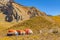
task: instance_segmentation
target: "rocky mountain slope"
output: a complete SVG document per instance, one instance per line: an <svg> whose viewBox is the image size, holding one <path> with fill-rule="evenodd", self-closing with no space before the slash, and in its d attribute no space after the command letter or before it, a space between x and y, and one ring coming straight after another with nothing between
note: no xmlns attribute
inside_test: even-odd
<svg viewBox="0 0 60 40"><path fill-rule="evenodd" d="M47 19L48 20L49 19L49 21L53 22L53 20L51 18L47 17L47 15L44 12L42 12L35 8L35 7L27 7L16 3L12 3L12 7L13 7L13 14L18 15L20 19L18 19L20 21L16 22L16 19L14 18L14 16L11 17L11 18L8 18L13 20L11 22L8 22L6 21L7 18L6 18L6 14L3 13L3 11L0 11L0 27L6 27L7 26L8 27L12 26L11 26L20 22L24 21L24 20L27 20L29 19L36 16L44 16L46 20ZM16 14L16 13L18 13ZM5 10L4 11L5 11ZM12 10L11 10L12 11ZM9 11L10 12L10 11ZM8 14L8 13L7 13ZM13 19L12 18L13 18Z"/></svg>

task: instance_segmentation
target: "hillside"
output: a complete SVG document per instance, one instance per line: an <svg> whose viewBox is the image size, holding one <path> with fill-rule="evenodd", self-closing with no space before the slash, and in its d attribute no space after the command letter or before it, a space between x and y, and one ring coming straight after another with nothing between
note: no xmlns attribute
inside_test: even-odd
<svg viewBox="0 0 60 40"><path fill-rule="evenodd" d="M56 24L60 27L60 16L59 15L55 16L48 16L53 19Z"/></svg>
<svg viewBox="0 0 60 40"><path fill-rule="evenodd" d="M34 7L27 7L17 3L13 2L11 6L9 7L14 7L12 9L7 7L6 9L2 9L3 11L0 10L0 40L41 40L39 39L44 40L51 40L49 39L53 40L56 39L57 40L60 35L59 35L60 31L58 29L60 28L59 25L55 24L60 22L54 18L56 17L51 17L47 16L47 14L43 12L42 12L36 8ZM7 32L9 29L13 29L17 30L26 29L24 28L29 28L33 30L34 34L30 35L25 35L21 36L23 35L17 36L12 36L10 37L6 36ZM50 33L51 28L52 29L54 29L54 32L58 33L56 34L54 33ZM40 34L40 30L44 31L42 32L44 33ZM56 28L57 29L59 32L56 32ZM9 11L6 13L4 12ZM13 12L11 15L12 10ZM7 17L8 15L8 19ZM58 17L57 19L59 19ZM10 10L7 10L8 9ZM11 20L8 20L9 19ZM55 20L56 20L56 21L55 22ZM48 37L48 38L47 39L47 37Z"/></svg>
<svg viewBox="0 0 60 40"><path fill-rule="evenodd" d="M14 15L17 11L17 13L20 17L19 21L17 22L25 21L23 20L28 20L30 17L31 16L34 14L28 14L28 10L29 11L37 10L37 12L36 12L39 16L46 15L35 8L33 7L27 7L20 5L16 3L12 3L12 5L14 9L13 8ZM0 26L3 27L7 26L10 27L8 26L12 24L13 26L16 22L17 24L16 20L16 18L15 20L13 16L13 21L11 22L4 21L7 19L5 19L7 15L3 14L3 10L1 13L0 11L0 24L1 22ZM29 9L32 8L31 10ZM34 15L36 16L38 15ZM4 9L4 11L5 11L5 10ZM22 20L21 21L21 19L22 19ZM4 22L4 23L3 24L3 22ZM4 25L6 26L3 26Z"/></svg>
<svg viewBox="0 0 60 40"><path fill-rule="evenodd" d="M51 17L55 22L56 24L60 25L60 16L53 16Z"/></svg>
<svg viewBox="0 0 60 40"><path fill-rule="evenodd" d="M45 28L50 29L57 26L58 25L54 24L48 20L43 17L45 16L36 16L38 17L31 18L31 19L18 24L14 25L10 28L8 29L21 29L30 28L34 31L36 32L34 33L39 33L39 29L40 30Z"/></svg>
<svg viewBox="0 0 60 40"><path fill-rule="evenodd" d="M17 23L16 20L13 15L13 20L11 22L7 22L5 18L6 18L7 15L3 13L3 11L0 12L0 30L1 28L0 32L2 29L6 29L9 28L14 25L24 21L27 20L28 20L33 17L38 16L45 16L43 17L53 23L55 21L53 20L46 15L46 13L39 11L37 8L33 7L28 7L21 5L17 3L12 3L12 4L13 9L14 7L13 12L15 15L17 11L17 13L20 17L19 21ZM31 14L27 14L30 12L31 12ZM5 11L5 10L4 9L4 11ZM32 13L32 11L33 11L33 12ZM34 14L35 13L37 14ZM9 19L10 19L10 18L9 17Z"/></svg>
<svg viewBox="0 0 60 40"><path fill-rule="evenodd" d="M0 12L0 29L8 27L6 28L8 28L14 25L14 24L18 24L20 22L24 21L24 20L28 20L30 18L28 14L26 13L29 11L29 7L25 7L15 3L13 3L13 5L14 9L12 10L16 10L14 12L18 11L17 12L20 17L21 15L23 20L21 20L21 19L17 22L16 23L16 19L12 19L14 20L11 22L9 22L5 21L6 16L7 15L3 14L3 12Z"/></svg>
<svg viewBox="0 0 60 40"><path fill-rule="evenodd" d="M54 40L54 39L58 39L58 36L59 34L51 34L51 33L48 33L49 30L51 30L51 29L55 29L55 28L58 29L60 27L55 24L52 24L51 22L45 19L45 20L43 16L40 16L40 17L34 17L34 18L32 18L31 19L15 25L11 27L12 27L5 30L3 30L3 32L2 33L0 33L0 35L2 35L2 37L1 40L5 40L6 39L6 40L16 40L16 37L18 40L23 40L24 39L24 40L30 40L31 39L33 40L34 39L34 40L40 40L41 38L44 38L43 40L47 40L48 39L49 40L51 39L52 36L52 40ZM19 29L20 30L20 29L31 28L33 30L34 34L33 35L13 36L12 37L7 37L3 35L6 35L6 34L9 29L16 29L16 30ZM40 35L40 30L43 30L43 34ZM42 21L42 20L44 20ZM44 35L42 36L42 35ZM48 35L50 35L48 36ZM55 37L57 37L55 38ZM49 36L50 36L50 37ZM48 38L47 37L48 37ZM25 39L26 38L26 39ZM47 39L46 38L47 38Z"/></svg>

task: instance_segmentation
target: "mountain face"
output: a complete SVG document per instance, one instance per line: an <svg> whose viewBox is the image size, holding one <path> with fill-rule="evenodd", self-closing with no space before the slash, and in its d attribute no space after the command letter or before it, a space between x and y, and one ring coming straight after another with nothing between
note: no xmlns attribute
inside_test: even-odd
<svg viewBox="0 0 60 40"><path fill-rule="evenodd" d="M17 22L19 22L30 19L31 18L37 16L42 16L47 15L45 13L41 12L37 9L34 7L28 7L20 5L14 2L9 2L11 3L7 2L5 3L7 4L5 4L0 1L0 24L1 22L0 26L6 25L6 26L11 24L11 23L15 24L17 20ZM3 6L2 7L2 5L3 5ZM9 24L9 22L10 22L10 23Z"/></svg>
<svg viewBox="0 0 60 40"><path fill-rule="evenodd" d="M24 21L34 17L37 16L43 16L45 20L46 18L47 20L50 19L48 20L52 22L53 20L46 15L46 13L39 11L37 8L33 7L27 7L14 2L13 0L11 2L11 0L5 3L7 4L4 4L4 3L0 1L0 25L1 27L5 27L5 26L9 27L16 24ZM4 6L1 6L2 5Z"/></svg>
<svg viewBox="0 0 60 40"><path fill-rule="evenodd" d="M13 3L13 6L16 11L22 18L20 18L24 20L37 16L46 16L46 14L42 12L41 12L37 9L34 7L27 7L19 5L20 4Z"/></svg>

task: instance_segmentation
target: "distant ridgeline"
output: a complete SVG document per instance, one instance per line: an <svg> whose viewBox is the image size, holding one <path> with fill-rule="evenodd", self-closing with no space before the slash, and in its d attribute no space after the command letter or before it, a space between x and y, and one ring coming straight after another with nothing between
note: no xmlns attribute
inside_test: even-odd
<svg viewBox="0 0 60 40"><path fill-rule="evenodd" d="M43 12L40 12L39 10L34 7L26 7L18 4L13 1L15 0L0 0L0 15L1 21L4 21L11 22L15 19L17 22L20 21L29 19L36 16L45 16L47 15ZM3 16L3 14L4 14L4 15Z"/></svg>

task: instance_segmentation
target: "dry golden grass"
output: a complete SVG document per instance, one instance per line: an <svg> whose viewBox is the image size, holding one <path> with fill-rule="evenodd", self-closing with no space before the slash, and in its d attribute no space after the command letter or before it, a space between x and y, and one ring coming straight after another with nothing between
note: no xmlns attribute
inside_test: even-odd
<svg viewBox="0 0 60 40"><path fill-rule="evenodd" d="M60 16L51 16L53 17L50 17L54 19L56 23L60 24Z"/></svg>
<svg viewBox="0 0 60 40"><path fill-rule="evenodd" d="M60 26L60 16L53 16L51 17L55 22L56 24Z"/></svg>
<svg viewBox="0 0 60 40"><path fill-rule="evenodd" d="M35 17L29 20L25 21L22 23L17 24L8 29L7 29L3 31L2 32L1 34L0 32L1 36L0 40L60 40L60 34L58 33L59 34L54 34L53 32L53 34L46 32L51 29L56 28L58 29L59 28L58 25L54 24L53 24L49 21L45 19L43 19L45 18L41 16L39 17ZM18 28L18 30L23 29L27 29L25 28L29 28L33 30L34 34L30 35L25 35L13 36L10 37L6 36L7 32L9 29L13 29L17 30ZM41 35L40 33L40 29L41 30L45 31L46 30L45 34L44 31Z"/></svg>

